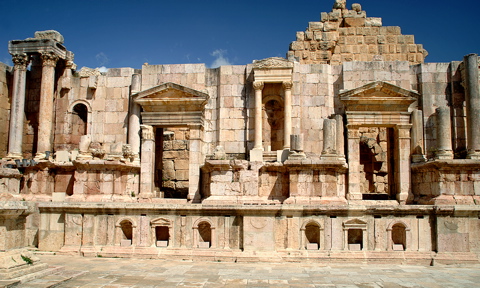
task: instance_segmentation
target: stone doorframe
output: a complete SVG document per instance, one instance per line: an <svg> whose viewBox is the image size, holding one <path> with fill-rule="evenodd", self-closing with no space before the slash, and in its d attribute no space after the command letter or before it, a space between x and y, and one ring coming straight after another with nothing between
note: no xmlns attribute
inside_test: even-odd
<svg viewBox="0 0 480 288"><path fill-rule="evenodd" d="M353 220L348 220L343 223L344 237L344 242L343 249L345 250L349 250L348 236L349 230L354 229L362 230L362 249L360 250L368 250L368 247L366 247L368 234L367 233L367 222L365 222L359 219L351 219Z"/></svg>
<svg viewBox="0 0 480 288"><path fill-rule="evenodd" d="M145 198L153 198L154 180L155 146L154 127L160 128L173 127L187 127L190 129L189 158L189 190L187 198L189 201L200 202L200 167L203 163L205 158L203 151L203 136L204 110L209 98L208 94L173 83L169 82L137 93L131 96L136 104L140 105L143 110L140 115L142 124L141 161L141 182L140 197ZM140 126L137 127L138 131L129 131L129 133L140 133Z"/></svg>
<svg viewBox="0 0 480 288"><path fill-rule="evenodd" d="M348 193L347 198L350 200L362 200L362 195L360 189L360 173L359 169L360 161L360 127L384 127L393 128L395 133L395 148L394 155L395 175L392 175L396 185L395 189L397 201L402 204L406 204L408 196L411 196L411 184L410 165L411 147L410 130L412 126L410 122L411 116L410 105L418 99L420 95L415 91L407 90L392 84L385 82L377 81L358 88L346 91L341 91L339 96L345 107L347 119L348 143L348 162L349 168Z"/></svg>

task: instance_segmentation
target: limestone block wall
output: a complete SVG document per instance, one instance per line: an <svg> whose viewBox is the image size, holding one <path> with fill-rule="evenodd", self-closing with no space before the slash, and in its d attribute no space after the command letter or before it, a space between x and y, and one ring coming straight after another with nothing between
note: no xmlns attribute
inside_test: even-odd
<svg viewBox="0 0 480 288"><path fill-rule="evenodd" d="M343 89L349 90L354 89L375 81L385 81L408 90L412 89L411 84L411 79L409 62L405 61L375 61L371 62L351 62L343 63Z"/></svg>
<svg viewBox="0 0 480 288"><path fill-rule="evenodd" d="M231 155L236 158L245 159L245 155L247 150L253 148L253 143L251 148L246 147L247 136L253 141L253 117L250 122L247 108L254 107L253 90L249 88L250 84L246 82L246 66L240 65L228 66L222 66L217 69L218 73L218 98L217 102L218 116L218 143L224 147L226 153ZM247 91L252 91L250 95Z"/></svg>
<svg viewBox="0 0 480 288"><path fill-rule="evenodd" d="M293 134L304 134L304 148L306 153L313 153L317 155L321 155L323 144L323 120L335 113L332 82L331 69L331 65L315 64L295 64L293 74L292 103L292 120Z"/></svg>
<svg viewBox="0 0 480 288"><path fill-rule="evenodd" d="M0 158L5 157L7 153L8 141L8 135L10 119L10 112L11 93L12 72L10 67L0 62L0 124Z"/></svg>
<svg viewBox="0 0 480 288"><path fill-rule="evenodd" d="M413 64L422 63L428 54L421 44L415 44L414 35L402 35L400 27L396 26L383 27L381 18L366 17L366 12L361 10L360 4L352 4L352 10L335 8L329 13L321 13L321 22L310 22L305 32L297 32L296 41L292 42L286 58L294 58L301 63L323 63L336 65L343 62L358 61L372 61L376 59L381 59L387 61L407 61Z"/></svg>

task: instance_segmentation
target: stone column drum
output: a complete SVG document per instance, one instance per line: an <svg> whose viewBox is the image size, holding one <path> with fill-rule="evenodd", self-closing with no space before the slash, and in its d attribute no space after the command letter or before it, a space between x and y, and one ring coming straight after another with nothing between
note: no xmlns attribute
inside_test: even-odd
<svg viewBox="0 0 480 288"><path fill-rule="evenodd" d="M437 139L437 148L436 159L453 159L452 140L451 130L450 109L449 107L441 107L436 109Z"/></svg>
<svg viewBox="0 0 480 288"><path fill-rule="evenodd" d="M480 159L480 102L479 79L479 62L477 54L470 54L464 57L465 70L466 98L467 120L467 147L468 151L467 158L472 159Z"/></svg>
<svg viewBox="0 0 480 288"><path fill-rule="evenodd" d="M263 150L262 143L262 91L264 87L264 83L256 81L256 82L252 83L255 90L255 130L254 149L256 149Z"/></svg>
<svg viewBox="0 0 480 288"><path fill-rule="evenodd" d="M42 72L40 98L39 119L37 150L35 158L40 159L45 158L45 151L52 151L52 138L53 128L54 106L54 88L55 68L58 58L58 56L51 52L49 53L42 53L41 57L42 61Z"/></svg>
<svg viewBox="0 0 480 288"><path fill-rule="evenodd" d="M155 136L154 131L152 126L146 125L141 125L142 133L141 163L140 182L140 191L139 196L142 198L151 198L153 195L154 175L155 149Z"/></svg>
<svg viewBox="0 0 480 288"><path fill-rule="evenodd" d="M23 127L24 123L25 92L26 82L26 69L29 62L29 56L26 54L15 54L12 58L14 65L14 79L11 109L10 117L9 136L8 154L7 158L18 159L22 158Z"/></svg>

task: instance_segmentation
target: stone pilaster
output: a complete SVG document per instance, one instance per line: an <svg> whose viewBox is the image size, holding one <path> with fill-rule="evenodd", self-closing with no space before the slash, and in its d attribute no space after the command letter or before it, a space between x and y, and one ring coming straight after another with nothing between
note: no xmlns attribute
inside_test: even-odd
<svg viewBox="0 0 480 288"><path fill-rule="evenodd" d="M436 138L437 142L437 146L436 159L453 159L452 140L451 128L450 109L449 107L441 107L436 109L436 123L437 133Z"/></svg>
<svg viewBox="0 0 480 288"><path fill-rule="evenodd" d="M142 138L141 157L140 187L139 197L144 198L151 198L153 195L154 175L155 151L155 134L152 126L146 125L141 125Z"/></svg>
<svg viewBox="0 0 480 288"><path fill-rule="evenodd" d="M289 82L284 82L282 83L284 90L285 94L284 105L284 149L290 149L291 144L290 141L290 136L292 133L292 89L293 83L288 81Z"/></svg>
<svg viewBox="0 0 480 288"><path fill-rule="evenodd" d="M41 53L42 65L42 72L40 96L39 119L37 151L35 158L42 159L46 156L46 151L52 151L54 104L54 93L55 69L57 61L59 58L55 53Z"/></svg>
<svg viewBox="0 0 480 288"><path fill-rule="evenodd" d="M134 155L134 162L139 164L140 160L139 156L140 148L140 118L141 108L139 104L135 103L132 97L130 99L129 129L128 130L128 144L130 144L132 148L132 152ZM132 76L132 80L131 93L134 94L140 92L141 86L141 74L135 74Z"/></svg>
<svg viewBox="0 0 480 288"><path fill-rule="evenodd" d="M411 147L412 161L413 163L425 162L424 150L425 150L424 146L423 113L421 110L416 110L412 112L411 120L412 126L413 124L412 131Z"/></svg>
<svg viewBox="0 0 480 288"><path fill-rule="evenodd" d="M334 119L324 119L323 126L323 148L321 158L323 160L334 158L336 159L337 158L336 153L337 155L336 148L336 120Z"/></svg>
<svg viewBox="0 0 480 288"><path fill-rule="evenodd" d="M362 195L360 189L360 141L360 137L359 126L355 125L347 125L348 137L348 191L347 200L362 200Z"/></svg>
<svg viewBox="0 0 480 288"><path fill-rule="evenodd" d="M29 56L26 54L14 54L12 58L14 65L14 79L11 109L10 114L9 139L8 152L7 158L18 159L22 158L23 129L24 121L25 94L26 80L26 71L29 60Z"/></svg>
<svg viewBox="0 0 480 288"><path fill-rule="evenodd" d="M480 102L479 79L479 62L477 54L469 54L464 57L465 70L466 98L467 120L467 149L468 151L467 158L472 159L480 159Z"/></svg>

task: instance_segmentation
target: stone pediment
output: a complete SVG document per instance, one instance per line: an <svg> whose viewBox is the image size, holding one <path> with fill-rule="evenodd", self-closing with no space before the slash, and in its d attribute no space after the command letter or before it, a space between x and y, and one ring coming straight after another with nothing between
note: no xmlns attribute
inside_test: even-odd
<svg viewBox="0 0 480 288"><path fill-rule="evenodd" d="M260 60L254 60L253 65L254 69L263 69L282 68L293 68L293 63L289 61L286 59L278 57L270 57L272 58L268 58Z"/></svg>
<svg viewBox="0 0 480 288"><path fill-rule="evenodd" d="M341 91L339 95L340 99L344 104L347 111L390 111L407 112L410 105L417 100L420 95L415 91L405 89L387 82L377 81L365 85L351 90Z"/></svg>
<svg viewBox="0 0 480 288"><path fill-rule="evenodd" d="M133 96L135 102L142 106L143 110L146 112L157 112L166 111L170 112L177 111L202 111L207 102L209 97L206 93L199 91L177 84L169 82L140 92L134 95Z"/></svg>

